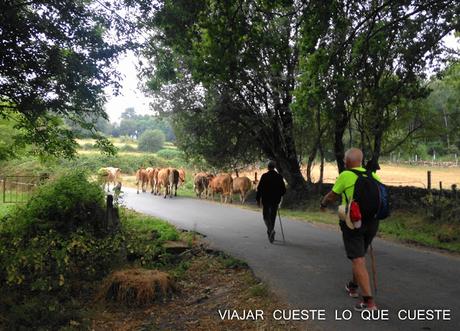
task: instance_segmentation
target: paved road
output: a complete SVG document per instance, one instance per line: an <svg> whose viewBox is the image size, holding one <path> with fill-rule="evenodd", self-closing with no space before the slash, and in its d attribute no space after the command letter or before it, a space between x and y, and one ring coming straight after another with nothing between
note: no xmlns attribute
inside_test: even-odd
<svg viewBox="0 0 460 331"><path fill-rule="evenodd" d="M254 271L257 276L267 283L278 294L289 302L294 309L325 309L326 320L314 323L325 330L357 330L364 327L369 330L460 330L460 258L408 247L382 240L376 239L374 245L378 271L378 280L379 290L376 302L382 310L388 310L390 321L363 321L359 313L354 312L351 321L335 320L335 309L340 313L347 309L351 310L357 299L346 297L343 287L350 275L350 264L345 257L339 232L325 227L293 220L282 220L287 241L286 246L278 241L271 245L267 240L265 227L259 213L208 201L177 197L172 199L165 199L146 193L137 195L135 190L125 189L125 201L128 207L168 220L180 228L197 231L207 236L206 240L214 247L246 261ZM451 321L402 321L397 317L400 310L416 310L439 309L450 310ZM277 234L279 239L280 232L278 227Z"/></svg>

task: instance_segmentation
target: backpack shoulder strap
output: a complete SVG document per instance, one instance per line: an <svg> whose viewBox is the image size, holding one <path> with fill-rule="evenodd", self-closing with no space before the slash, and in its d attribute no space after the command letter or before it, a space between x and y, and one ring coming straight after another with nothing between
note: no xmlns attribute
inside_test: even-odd
<svg viewBox="0 0 460 331"><path fill-rule="evenodd" d="M361 177L366 174L367 178L374 180L373 174L372 171L366 169L366 171L361 171L354 169L347 169L344 171L349 171L354 173L359 177Z"/></svg>
<svg viewBox="0 0 460 331"><path fill-rule="evenodd" d="M359 177L360 177L364 174L366 174L366 172L364 172L354 169L347 169L344 171L349 171L355 174Z"/></svg>

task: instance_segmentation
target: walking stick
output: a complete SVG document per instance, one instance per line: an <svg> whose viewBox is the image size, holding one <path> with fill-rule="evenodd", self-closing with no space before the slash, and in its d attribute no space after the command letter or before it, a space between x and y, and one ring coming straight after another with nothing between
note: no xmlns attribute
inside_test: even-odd
<svg viewBox="0 0 460 331"><path fill-rule="evenodd" d="M283 239L283 243L285 244L286 243L284 233L282 222L279 209L278 210L278 215L280 223L281 231Z"/></svg>
<svg viewBox="0 0 460 331"><path fill-rule="evenodd" d="M371 266L373 279L374 291L374 295L378 294L377 293L377 286L376 271L375 258L372 244L370 244L370 248Z"/></svg>

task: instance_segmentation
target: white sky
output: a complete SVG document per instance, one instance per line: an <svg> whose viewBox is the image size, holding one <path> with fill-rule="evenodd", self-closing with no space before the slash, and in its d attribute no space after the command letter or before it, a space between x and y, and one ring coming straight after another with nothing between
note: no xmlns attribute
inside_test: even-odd
<svg viewBox="0 0 460 331"><path fill-rule="evenodd" d="M125 109L131 107L135 108L136 113L141 114L153 114L153 110L149 108L150 99L145 96L139 88L139 84L140 82L137 76L136 64L139 62L136 56L133 52L129 52L120 59L116 69L121 73L121 87L119 96L114 96L111 92L107 91L107 99L108 101L105 106L111 122L119 122L120 116Z"/></svg>
<svg viewBox="0 0 460 331"><path fill-rule="evenodd" d="M139 114L153 114L153 110L149 106L150 101L151 99L145 96L139 88L139 80L137 76L137 72L136 65L138 61L134 53L129 51L125 56L120 59L117 68L121 75L122 82L121 83L122 87L120 91L120 95L115 96L108 91L107 96L108 101L105 106L111 122L119 122L121 113L127 108L134 107L136 112ZM445 38L445 42L448 47L453 48L460 52L460 39L451 34Z"/></svg>

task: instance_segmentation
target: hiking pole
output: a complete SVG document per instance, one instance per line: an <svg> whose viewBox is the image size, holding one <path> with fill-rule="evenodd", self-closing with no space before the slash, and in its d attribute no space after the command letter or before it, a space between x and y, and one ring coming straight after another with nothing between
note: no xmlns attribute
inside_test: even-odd
<svg viewBox="0 0 460 331"><path fill-rule="evenodd" d="M283 239L283 243L285 244L286 243L284 233L282 222L279 209L278 210L278 215L280 223L281 231Z"/></svg>
<svg viewBox="0 0 460 331"><path fill-rule="evenodd" d="M370 249L371 265L373 279L374 291L374 295L378 294L377 293L377 288L376 271L375 258L372 244L370 244Z"/></svg>

